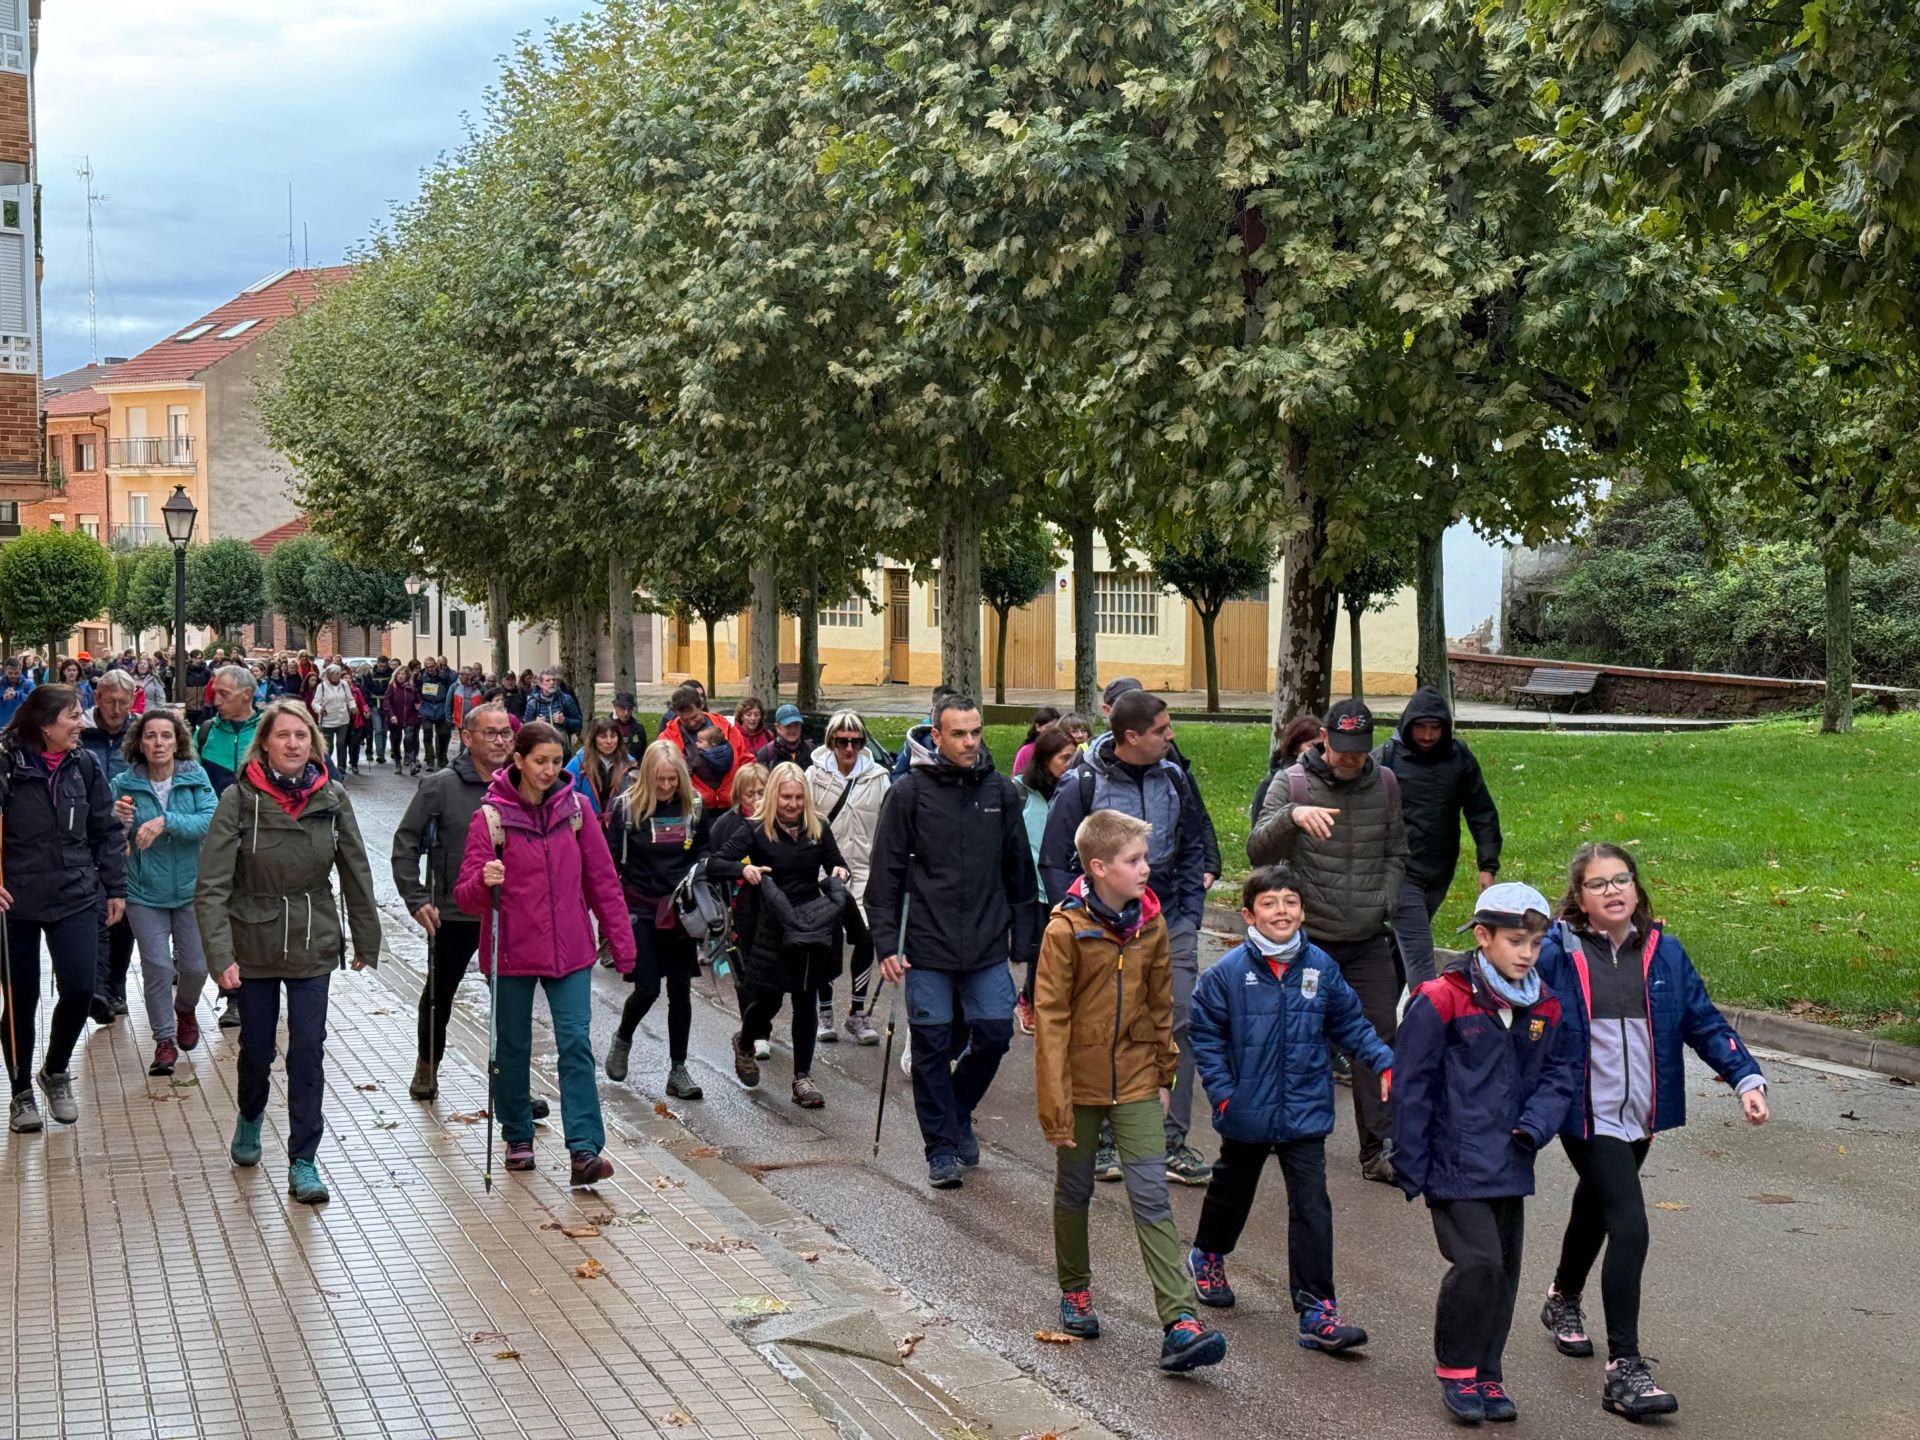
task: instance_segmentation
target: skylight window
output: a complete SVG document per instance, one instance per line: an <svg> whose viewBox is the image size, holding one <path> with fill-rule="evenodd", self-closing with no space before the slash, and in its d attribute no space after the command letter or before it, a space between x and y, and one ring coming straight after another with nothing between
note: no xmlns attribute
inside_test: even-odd
<svg viewBox="0 0 1920 1440"><path fill-rule="evenodd" d="M259 323L258 318L250 318L241 321L221 332L216 338L227 340L240 336Z"/></svg>
<svg viewBox="0 0 1920 1440"><path fill-rule="evenodd" d="M175 337L175 343L187 343L202 337L213 329L213 325L209 323L204 323L189 328Z"/></svg>

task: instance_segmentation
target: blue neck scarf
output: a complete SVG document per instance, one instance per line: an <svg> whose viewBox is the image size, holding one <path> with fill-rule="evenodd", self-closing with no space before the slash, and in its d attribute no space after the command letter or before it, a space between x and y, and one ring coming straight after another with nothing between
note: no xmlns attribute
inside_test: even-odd
<svg viewBox="0 0 1920 1440"><path fill-rule="evenodd" d="M1506 1005L1517 1008L1529 1007L1538 1002L1541 994L1541 983L1537 970L1529 970L1523 981L1515 982L1507 980L1491 965L1483 954L1476 953L1475 959L1481 979L1492 993Z"/></svg>

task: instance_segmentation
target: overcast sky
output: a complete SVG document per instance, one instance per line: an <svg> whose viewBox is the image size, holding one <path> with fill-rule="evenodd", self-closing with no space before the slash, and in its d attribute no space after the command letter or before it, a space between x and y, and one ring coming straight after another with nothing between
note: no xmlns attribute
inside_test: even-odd
<svg viewBox="0 0 1920 1440"><path fill-rule="evenodd" d="M287 262L287 184L294 185L294 244L316 265L336 263L415 188L419 171L463 138L464 115L476 114L515 36L589 9L586 0L322 0L295 7L269 0L208 0L156 6L149 0L51 0L43 9L36 74L37 134L43 205L45 374L57 374L89 360L84 183L73 173L89 155L107 200L95 213L99 354L135 354Z"/></svg>

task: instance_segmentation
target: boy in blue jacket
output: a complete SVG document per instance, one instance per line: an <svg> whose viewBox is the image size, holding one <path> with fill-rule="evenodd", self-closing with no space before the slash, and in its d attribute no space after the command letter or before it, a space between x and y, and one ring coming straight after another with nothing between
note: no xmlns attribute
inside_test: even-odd
<svg viewBox="0 0 1920 1440"><path fill-rule="evenodd" d="M1559 1129L1578 1086L1580 1063L1563 1026L1560 1002L1534 972L1551 911L1545 898L1530 886L1503 882L1482 891L1472 922L1478 950L1416 989L1397 1034L1393 1125L1395 1181L1410 1199L1425 1195L1440 1250L1451 1266L1440 1285L1435 1322L1436 1371L1447 1412L1464 1423L1514 1420L1518 1410L1504 1389L1502 1358L1515 1304L1523 1250L1525 1197L1534 1193L1534 1155Z"/></svg>
<svg viewBox="0 0 1920 1440"><path fill-rule="evenodd" d="M1243 885L1242 912L1247 937L1201 977L1194 991L1190 1030L1198 1075L1214 1104L1212 1122L1222 1139L1189 1262L1202 1303L1222 1309L1235 1303L1223 1264L1244 1230L1267 1156L1278 1157L1287 1189L1289 1279L1302 1347L1335 1353L1367 1343L1367 1332L1341 1318L1334 1300L1332 1210L1326 1189L1325 1138L1334 1127L1333 1085L1326 1059L1328 1039L1354 1052L1364 1066L1380 1075L1382 1101L1389 1099L1394 1056L1365 1017L1359 999L1329 955L1307 941L1299 883L1286 865L1258 868Z"/></svg>

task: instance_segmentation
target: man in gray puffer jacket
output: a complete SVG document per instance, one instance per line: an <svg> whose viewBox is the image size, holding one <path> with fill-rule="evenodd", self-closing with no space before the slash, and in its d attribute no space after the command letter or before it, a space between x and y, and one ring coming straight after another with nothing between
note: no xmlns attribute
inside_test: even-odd
<svg viewBox="0 0 1920 1440"><path fill-rule="evenodd" d="M1390 931L1409 854L1397 779L1373 760L1373 717L1363 702L1348 699L1333 706L1326 717L1318 746L1303 751L1300 763L1275 778L1246 848L1255 866L1287 861L1299 878L1308 936L1337 962L1382 1042L1392 1045L1400 983ZM1392 1112L1379 1097L1378 1077L1355 1060L1352 1086L1364 1177L1389 1184L1393 1178L1388 1149Z"/></svg>

